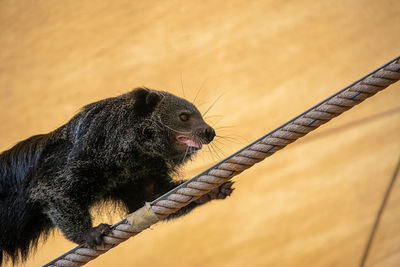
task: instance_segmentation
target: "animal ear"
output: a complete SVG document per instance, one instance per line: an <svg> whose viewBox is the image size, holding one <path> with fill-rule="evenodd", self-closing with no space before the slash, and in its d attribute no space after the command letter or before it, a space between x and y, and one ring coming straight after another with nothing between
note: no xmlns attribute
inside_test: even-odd
<svg viewBox="0 0 400 267"><path fill-rule="evenodd" d="M143 116L150 113L154 111L155 107L158 105L162 98L162 96L156 92L146 88L138 88L134 90L133 90L134 108L135 113L140 116Z"/></svg>
<svg viewBox="0 0 400 267"><path fill-rule="evenodd" d="M146 103L149 110L153 111L157 105L158 105L162 98L162 96L158 93L150 91L146 98Z"/></svg>

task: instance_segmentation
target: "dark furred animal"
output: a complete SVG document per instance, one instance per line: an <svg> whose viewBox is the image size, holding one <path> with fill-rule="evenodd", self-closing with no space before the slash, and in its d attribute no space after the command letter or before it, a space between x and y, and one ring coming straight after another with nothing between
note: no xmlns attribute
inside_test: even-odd
<svg viewBox="0 0 400 267"><path fill-rule="evenodd" d="M61 230L67 239L77 243L85 243L91 247L102 244L102 236L109 231L109 225L103 224L93 228L89 208L108 199L123 202L130 213L181 183L172 180L171 176L182 164L193 156L203 145L212 141L215 135L214 131L203 119L196 107L188 101L168 93L144 88L139 88L120 96L106 99L87 105L65 125L47 134L37 135L20 142L10 149L0 154L0 263L3 256L10 258L13 262L26 258L30 249L36 245L40 236L47 234L55 225ZM198 200L188 205L178 216L211 199L224 198L232 192L231 183L226 183Z"/></svg>

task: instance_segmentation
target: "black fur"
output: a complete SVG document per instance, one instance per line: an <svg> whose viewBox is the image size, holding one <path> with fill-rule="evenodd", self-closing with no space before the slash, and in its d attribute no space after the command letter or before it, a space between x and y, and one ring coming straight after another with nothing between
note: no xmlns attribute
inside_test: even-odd
<svg viewBox="0 0 400 267"><path fill-rule="evenodd" d="M183 134L198 143L209 143L215 135L212 128L205 123L195 106L187 101L168 93L142 88L138 88L124 95L99 101L86 106L66 124L52 132L28 138L0 154L0 265L2 257L10 258L14 263L21 259L25 260L31 248L35 247L40 236L44 236L55 226L61 229L66 238L77 243L85 243L91 246L99 245L102 241L101 237L106 232L104 226L93 227L89 211L90 207L105 200L123 201L130 213L140 207L147 201L150 201L179 184L171 179L171 174L198 150L177 142L177 134ZM190 114L190 120L183 122L179 118L182 111ZM187 212L199 204L193 203L184 211Z"/></svg>

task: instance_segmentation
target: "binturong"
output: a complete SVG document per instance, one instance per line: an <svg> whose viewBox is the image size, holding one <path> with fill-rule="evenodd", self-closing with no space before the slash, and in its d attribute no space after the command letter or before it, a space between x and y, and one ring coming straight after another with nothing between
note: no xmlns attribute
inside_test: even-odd
<svg viewBox="0 0 400 267"><path fill-rule="evenodd" d="M40 237L44 237L57 226L66 238L76 243L94 247L103 244L103 236L110 232L110 225L104 224L93 227L89 209L95 205L109 201L122 202L128 212L132 212L183 182L173 180L172 176L178 172L180 166L190 159L205 145L210 143L216 135L215 130L205 122L197 108L191 103L170 93L143 88L139 88L122 95L106 99L87 105L66 124L49 133L32 136L0 154L0 265L3 259L15 263L26 260L30 250L35 248ZM212 199L223 199L232 193L232 183L227 182L167 218L177 217Z"/></svg>

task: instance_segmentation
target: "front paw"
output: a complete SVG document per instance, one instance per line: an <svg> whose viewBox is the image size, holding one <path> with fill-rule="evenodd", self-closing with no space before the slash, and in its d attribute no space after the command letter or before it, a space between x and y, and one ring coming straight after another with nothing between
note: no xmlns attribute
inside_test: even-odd
<svg viewBox="0 0 400 267"><path fill-rule="evenodd" d="M201 197L194 201L194 202L199 204L203 204L209 201L216 199L224 199L229 196L231 195L231 193L235 190L232 187L234 183L235 182L229 181L222 184L222 185L212 190L207 194Z"/></svg>
<svg viewBox="0 0 400 267"><path fill-rule="evenodd" d="M85 235L84 238L88 247L90 248L94 248L97 246L105 245L104 244L103 236L104 236L110 233L111 231L110 225L106 224L101 224L96 227L92 227Z"/></svg>

